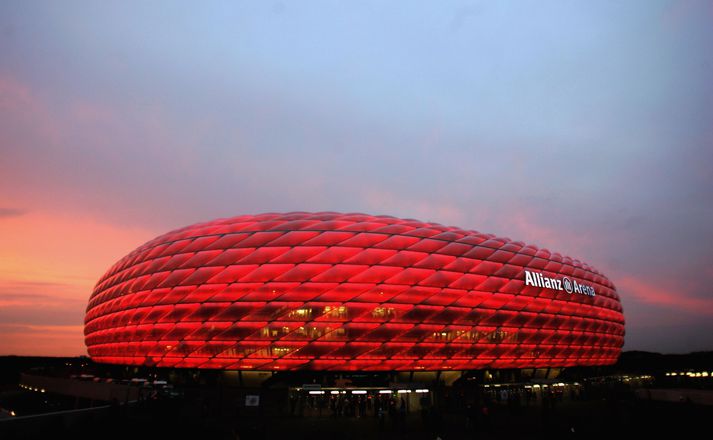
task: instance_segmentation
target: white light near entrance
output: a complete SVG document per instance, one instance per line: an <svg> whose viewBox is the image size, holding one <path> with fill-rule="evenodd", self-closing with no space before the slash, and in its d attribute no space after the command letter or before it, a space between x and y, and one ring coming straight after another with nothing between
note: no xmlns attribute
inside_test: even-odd
<svg viewBox="0 0 713 440"><path fill-rule="evenodd" d="M380 389L379 394L390 394L393 392L390 390L381 390Z"/></svg>
<svg viewBox="0 0 713 440"><path fill-rule="evenodd" d="M309 391L309 394L312 395L323 395L324 393L324 391Z"/></svg>
<svg viewBox="0 0 713 440"><path fill-rule="evenodd" d="M398 391L396 392L400 394L411 393L411 390L398 390Z"/></svg>
<svg viewBox="0 0 713 440"><path fill-rule="evenodd" d="M430 391L427 389L415 389L416 393L427 393Z"/></svg>
<svg viewBox="0 0 713 440"><path fill-rule="evenodd" d="M352 394L367 394L367 391L363 390L352 390Z"/></svg>
<svg viewBox="0 0 713 440"><path fill-rule="evenodd" d="M334 390L330 392L330 394L335 395L335 394L339 394L339 391Z"/></svg>

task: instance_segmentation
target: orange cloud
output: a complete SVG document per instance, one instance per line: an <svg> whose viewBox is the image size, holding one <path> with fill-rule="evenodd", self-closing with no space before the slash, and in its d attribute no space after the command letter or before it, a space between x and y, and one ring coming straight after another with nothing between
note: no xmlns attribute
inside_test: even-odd
<svg viewBox="0 0 713 440"><path fill-rule="evenodd" d="M0 218L0 278L0 354L73 355L84 353L82 322L86 302L95 283L110 265L139 245L155 236L153 231L102 223L90 217L39 211L30 209L25 214Z"/></svg>
<svg viewBox="0 0 713 440"><path fill-rule="evenodd" d="M74 356L86 354L86 350L84 346L83 325L68 326L9 325L0 324L0 338L3 342L0 348L0 355L10 354L14 355L31 356L37 355L46 356Z"/></svg>

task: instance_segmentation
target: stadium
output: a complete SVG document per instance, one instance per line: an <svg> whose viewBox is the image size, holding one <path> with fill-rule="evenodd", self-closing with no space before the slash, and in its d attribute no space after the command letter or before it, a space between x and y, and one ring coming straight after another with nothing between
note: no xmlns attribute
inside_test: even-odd
<svg viewBox="0 0 713 440"><path fill-rule="evenodd" d="M478 232L409 219L358 214L292 212L247 215L195 224L174 230L145 243L113 265L97 283L86 310L85 339L90 357L96 362L153 367L275 371L456 371L497 369L535 369L559 367L610 365L616 362L624 342L624 317L616 288L603 274L581 261L525 243Z"/></svg>

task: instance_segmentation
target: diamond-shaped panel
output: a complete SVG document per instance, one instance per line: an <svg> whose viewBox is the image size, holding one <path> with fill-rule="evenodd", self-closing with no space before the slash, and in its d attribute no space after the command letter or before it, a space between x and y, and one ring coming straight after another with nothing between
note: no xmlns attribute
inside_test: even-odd
<svg viewBox="0 0 713 440"><path fill-rule="evenodd" d="M356 213L299 213L247 215L186 226L153 239L114 264L97 284L89 300L85 321L85 339L90 356L99 362L188 368L354 370L426 370L536 367L611 364L618 358L624 339L624 316L614 285L593 267L551 251L491 235L407 219ZM526 282L526 272L594 288L593 296Z"/></svg>

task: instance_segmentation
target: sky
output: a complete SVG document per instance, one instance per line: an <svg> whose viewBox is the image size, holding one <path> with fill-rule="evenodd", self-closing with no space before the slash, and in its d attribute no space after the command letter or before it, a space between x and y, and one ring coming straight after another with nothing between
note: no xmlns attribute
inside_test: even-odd
<svg viewBox="0 0 713 440"><path fill-rule="evenodd" d="M266 212L309 211L365 212L437 222L521 240L586 261L612 279L621 297L627 322L625 349L675 353L713 349L713 81L713 3L706 1L461 1L157 2L0 1L0 355L84 355L83 316L93 285L114 262L149 239L177 227L221 217Z"/></svg>

